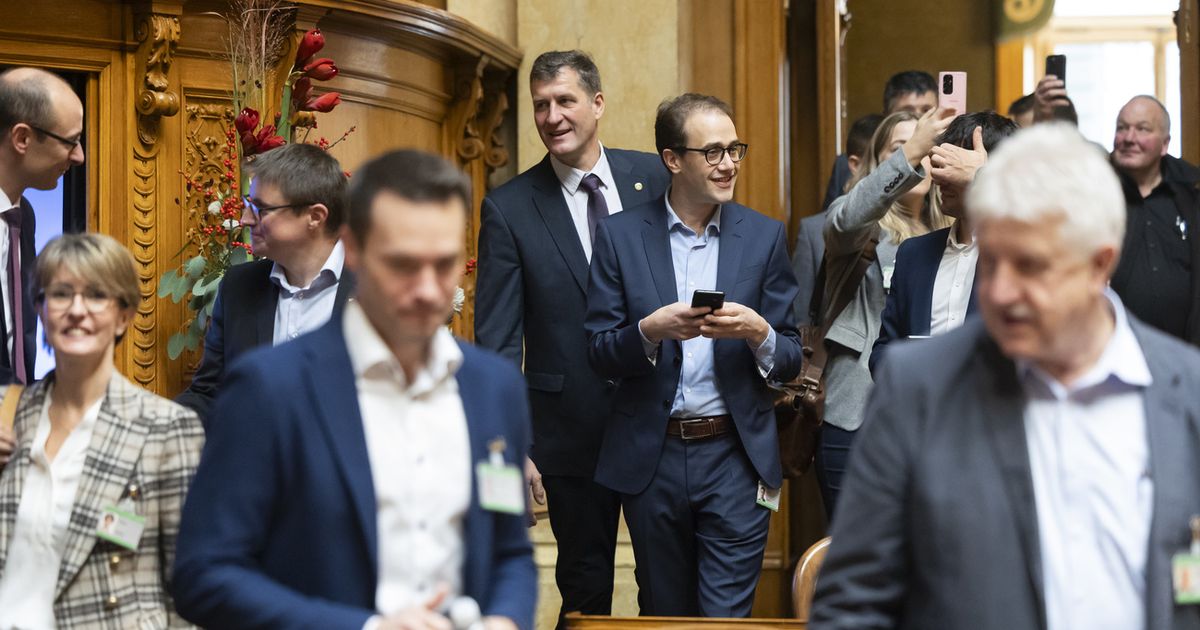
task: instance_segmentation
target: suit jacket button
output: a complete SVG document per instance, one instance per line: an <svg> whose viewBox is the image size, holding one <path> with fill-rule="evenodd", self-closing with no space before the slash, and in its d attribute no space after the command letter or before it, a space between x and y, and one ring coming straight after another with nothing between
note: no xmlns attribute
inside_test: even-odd
<svg viewBox="0 0 1200 630"><path fill-rule="evenodd" d="M673 361L675 366L680 366L682 362L681 358L680 356L676 356Z"/></svg>
<svg viewBox="0 0 1200 630"><path fill-rule="evenodd" d="M119 554L112 554L109 559L111 566L115 567L120 564L121 558Z"/></svg>
<svg viewBox="0 0 1200 630"><path fill-rule="evenodd" d="M118 598L114 595L110 595L105 601L104 605L106 610L113 610L117 608L119 604Z"/></svg>

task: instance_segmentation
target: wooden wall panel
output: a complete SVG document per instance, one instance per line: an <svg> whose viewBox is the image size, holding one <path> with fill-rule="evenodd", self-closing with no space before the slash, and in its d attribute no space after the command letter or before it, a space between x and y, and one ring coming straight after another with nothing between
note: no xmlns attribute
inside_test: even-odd
<svg viewBox="0 0 1200 630"><path fill-rule="evenodd" d="M1177 40L1179 44L1181 87L1181 104L1182 108L1181 127L1182 157L1193 164L1200 163L1200 2L1196 0L1180 0L1180 8L1177 14Z"/></svg>

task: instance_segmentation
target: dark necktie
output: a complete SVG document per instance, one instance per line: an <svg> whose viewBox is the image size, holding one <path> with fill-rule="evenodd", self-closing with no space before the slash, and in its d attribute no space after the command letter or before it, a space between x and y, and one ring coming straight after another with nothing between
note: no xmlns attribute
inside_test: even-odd
<svg viewBox="0 0 1200 630"><path fill-rule="evenodd" d="M14 374L20 383L28 384L28 377L26 373L25 354L23 339L24 328L23 315L23 297L22 276L20 266L21 207L17 207L3 213L4 219L8 226L9 244L8 276L13 317L12 327L14 354Z"/></svg>
<svg viewBox="0 0 1200 630"><path fill-rule="evenodd" d="M609 215L608 207L601 189L602 182L599 177L594 174L587 174L581 182L580 187L588 193L587 220L590 242L594 244L598 222Z"/></svg>

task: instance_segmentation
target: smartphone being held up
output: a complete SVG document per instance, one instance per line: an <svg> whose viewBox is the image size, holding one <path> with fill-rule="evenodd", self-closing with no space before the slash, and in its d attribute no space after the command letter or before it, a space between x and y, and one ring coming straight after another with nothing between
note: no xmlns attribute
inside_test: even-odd
<svg viewBox="0 0 1200 630"><path fill-rule="evenodd" d="M1066 56L1057 54L1047 56L1045 60L1045 74L1055 76L1065 84L1066 80Z"/></svg>
<svg viewBox="0 0 1200 630"><path fill-rule="evenodd" d="M706 290L695 290L692 298L691 307L695 308L700 307L709 307L714 311L722 308L724 301L724 294L722 291Z"/></svg>
<svg viewBox="0 0 1200 630"><path fill-rule="evenodd" d="M944 109L953 108L958 115L967 113L967 72L947 72L939 72L938 87L938 107Z"/></svg>

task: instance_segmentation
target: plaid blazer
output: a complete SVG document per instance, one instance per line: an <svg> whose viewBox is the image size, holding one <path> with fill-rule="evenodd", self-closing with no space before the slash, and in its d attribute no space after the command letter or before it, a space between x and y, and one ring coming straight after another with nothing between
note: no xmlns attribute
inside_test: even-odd
<svg viewBox="0 0 1200 630"><path fill-rule="evenodd" d="M202 450L204 435L196 413L138 387L114 371L101 407L88 450L67 530L65 550L59 570L53 612L58 628L149 629L188 626L176 613L168 589L181 510ZM31 464L31 442L54 373L26 389L21 397L14 424L16 443L12 459L0 475L0 577L3 572L12 538L23 484ZM126 498L132 499L138 514L146 519L137 552L97 538L94 530L104 507L114 506Z"/></svg>

